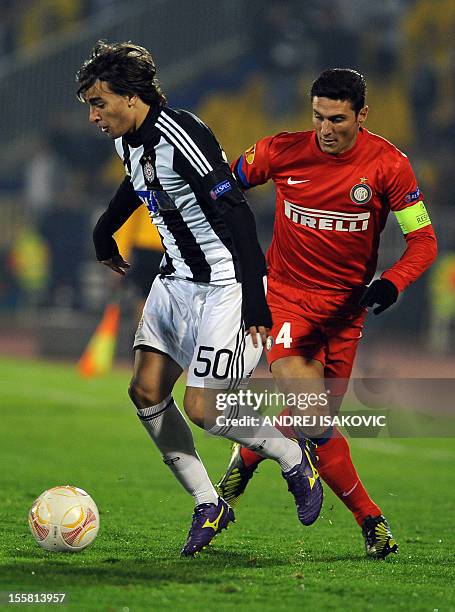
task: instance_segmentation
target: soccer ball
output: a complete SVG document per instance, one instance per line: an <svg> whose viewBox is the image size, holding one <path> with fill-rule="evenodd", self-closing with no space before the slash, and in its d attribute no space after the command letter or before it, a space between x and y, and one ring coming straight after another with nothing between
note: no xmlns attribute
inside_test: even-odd
<svg viewBox="0 0 455 612"><path fill-rule="evenodd" d="M28 519L31 531L37 543L43 548L50 551L71 552L81 551L93 542L98 532L99 526L99 515L97 507L90 495L83 490L73 486L67 485L54 487L43 492L34 502L29 512Z"/></svg>

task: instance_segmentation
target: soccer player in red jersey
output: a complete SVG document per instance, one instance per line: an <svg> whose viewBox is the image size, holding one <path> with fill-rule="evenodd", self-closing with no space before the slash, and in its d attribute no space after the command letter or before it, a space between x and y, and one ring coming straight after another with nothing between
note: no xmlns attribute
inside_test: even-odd
<svg viewBox="0 0 455 612"><path fill-rule="evenodd" d="M437 247L435 235L408 158L390 142L362 127L369 111L365 103L366 84L363 75L351 69L331 69L323 72L313 84L311 91L314 131L283 133L261 139L232 164L232 171L245 190L273 179L276 190L276 212L273 236L268 253L268 301L274 323L268 341L267 357L273 376L283 392L292 392L292 380L306 381L313 392L329 391L329 406L331 415L338 413L350 376L367 309L376 305L374 313L379 314L394 303L402 291L428 268L436 257ZM348 442L339 430L331 429L312 432L319 456L318 469L321 476L353 514L362 529L367 555L382 559L399 549L380 508L368 495L352 462ZM224 498L233 503L242 494L262 457L236 445L228 468L219 485ZM399 261L370 284L376 269L380 235L390 211L395 214L405 237L406 249ZM287 435L297 435L291 429Z"/></svg>

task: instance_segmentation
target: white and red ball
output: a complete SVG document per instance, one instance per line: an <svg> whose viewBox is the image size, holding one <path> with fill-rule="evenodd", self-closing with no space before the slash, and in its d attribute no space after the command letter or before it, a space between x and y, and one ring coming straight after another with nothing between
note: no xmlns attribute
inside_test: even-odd
<svg viewBox="0 0 455 612"><path fill-rule="evenodd" d="M43 492L34 502L29 512L28 518L31 531L37 543L46 550L64 552L74 552L81 551L92 543L96 537L99 529L99 515L97 507L90 495L83 490L73 486L68 485L64 486L57 486Z"/></svg>

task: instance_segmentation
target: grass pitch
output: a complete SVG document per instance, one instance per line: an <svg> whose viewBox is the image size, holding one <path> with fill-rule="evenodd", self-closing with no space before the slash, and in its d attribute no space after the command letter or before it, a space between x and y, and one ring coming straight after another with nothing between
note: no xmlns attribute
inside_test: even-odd
<svg viewBox="0 0 455 612"><path fill-rule="evenodd" d="M374 610L383 611L408 610L437 611L455 610L453 509L455 505L453 481L454 439L351 440L353 457L368 489L388 517L400 546L400 554L385 562L364 559L362 535L350 514L327 487L322 517L312 528L303 528L297 520L292 498L287 491L276 464L264 461L236 510L237 523L216 538L213 545L194 559L180 559L179 552L190 524L193 503L172 477L138 421L126 393L129 372L117 371L100 380L80 380L73 366L0 359L0 401L2 417L1 486L0 591L5 602L5 592L68 592L68 604L57 609L110 611L161 610ZM48 553L37 547L28 530L27 513L32 501L44 490L58 484L73 484L88 490L100 508L101 530L93 546L78 554ZM195 430L198 449L214 481L221 475L229 455L229 445ZM46 609L34 604L31 609Z"/></svg>

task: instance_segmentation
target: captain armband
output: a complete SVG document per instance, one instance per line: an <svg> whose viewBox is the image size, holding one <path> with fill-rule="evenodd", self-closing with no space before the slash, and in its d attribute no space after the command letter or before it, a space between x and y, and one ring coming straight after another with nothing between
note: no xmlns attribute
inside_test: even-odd
<svg viewBox="0 0 455 612"><path fill-rule="evenodd" d="M423 201L420 201L400 211L394 211L396 217L403 234L407 234L424 227L431 225L431 221L427 212Z"/></svg>

